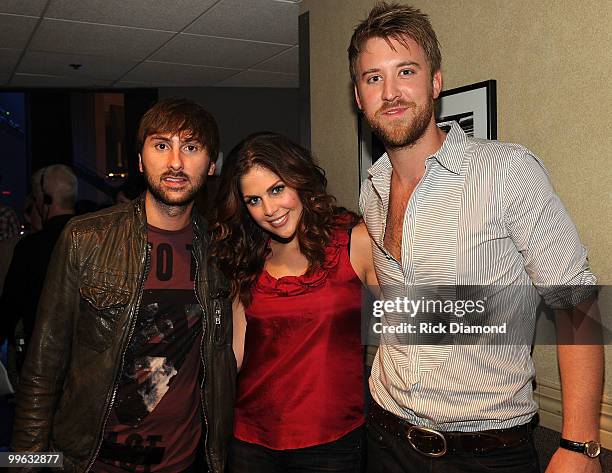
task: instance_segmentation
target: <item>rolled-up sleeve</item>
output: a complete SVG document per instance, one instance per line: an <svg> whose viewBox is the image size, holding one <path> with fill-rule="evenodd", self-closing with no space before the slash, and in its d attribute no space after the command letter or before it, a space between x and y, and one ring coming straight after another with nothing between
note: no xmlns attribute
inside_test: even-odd
<svg viewBox="0 0 612 473"><path fill-rule="evenodd" d="M552 307L574 305L594 293L597 278L590 269L585 246L581 242L578 232L565 207L554 190L547 172L539 159L525 150L517 150L510 163L505 181L504 196L504 221L512 240L523 257L525 269L534 284L547 303Z"/></svg>

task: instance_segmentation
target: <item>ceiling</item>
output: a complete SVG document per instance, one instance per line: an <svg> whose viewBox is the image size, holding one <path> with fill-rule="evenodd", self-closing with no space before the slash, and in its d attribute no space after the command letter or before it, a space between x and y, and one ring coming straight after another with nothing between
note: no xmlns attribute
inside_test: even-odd
<svg viewBox="0 0 612 473"><path fill-rule="evenodd" d="M0 86L19 87L77 87L81 88L170 87L298 87L298 21L300 0L0 0Z"/></svg>

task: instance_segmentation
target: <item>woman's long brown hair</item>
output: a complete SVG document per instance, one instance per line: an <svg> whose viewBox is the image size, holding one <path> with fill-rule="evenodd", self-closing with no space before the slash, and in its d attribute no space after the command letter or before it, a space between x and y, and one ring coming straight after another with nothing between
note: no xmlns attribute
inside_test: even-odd
<svg viewBox="0 0 612 473"><path fill-rule="evenodd" d="M211 259L231 281L232 297L238 296L245 307L251 303L251 289L257 277L262 270L269 250L267 243L271 236L254 222L249 214L241 192L240 179L253 167L263 167L277 174L286 185L296 190L303 206L303 212L296 233L301 253L307 258L309 265L306 275L310 275L320 268L325 259L325 248L330 241L333 231L340 226L350 228L360 220L356 214L335 206L335 198L326 192L327 181L324 172L314 161L310 152L282 135L265 132L251 135L238 144L229 154L223 164L220 185L215 203L216 213L211 227L213 232ZM341 224L336 217L342 213L347 214L348 218L343 218Z"/></svg>

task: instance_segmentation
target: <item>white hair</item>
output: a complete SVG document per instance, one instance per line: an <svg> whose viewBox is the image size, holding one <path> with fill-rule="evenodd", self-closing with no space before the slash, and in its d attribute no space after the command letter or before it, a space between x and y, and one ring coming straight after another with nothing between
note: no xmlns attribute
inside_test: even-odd
<svg viewBox="0 0 612 473"><path fill-rule="evenodd" d="M77 178L71 168L63 164L54 164L41 169L33 174L33 192L36 196L36 189L41 193L37 194L41 196L45 193L51 196L54 202L63 209L70 210L74 210L76 200L78 191L78 183ZM34 177L40 172L38 179ZM44 188L41 188L41 183Z"/></svg>

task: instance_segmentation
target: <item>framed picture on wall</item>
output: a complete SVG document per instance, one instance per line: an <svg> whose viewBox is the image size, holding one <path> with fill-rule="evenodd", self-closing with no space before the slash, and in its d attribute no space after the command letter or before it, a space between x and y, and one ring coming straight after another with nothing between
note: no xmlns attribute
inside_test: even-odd
<svg viewBox="0 0 612 473"><path fill-rule="evenodd" d="M446 131L450 128L451 121L457 121L461 127L469 136L487 139L497 139L496 100L496 80L489 80L448 90L442 92L436 106L436 121L438 126Z"/></svg>
<svg viewBox="0 0 612 473"><path fill-rule="evenodd" d="M469 136L488 139L497 139L496 80L488 80L481 82L443 91L436 103L436 121L438 126L446 131L450 129L451 123L455 120ZM385 153L384 145L371 130L361 112L358 116L358 134L359 166L360 184L367 176L367 169Z"/></svg>

